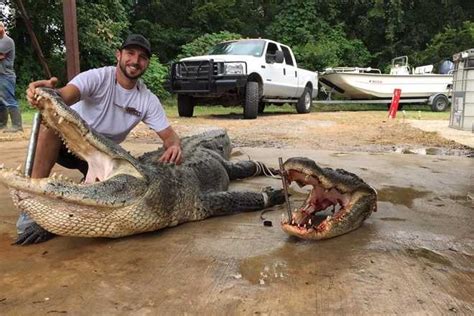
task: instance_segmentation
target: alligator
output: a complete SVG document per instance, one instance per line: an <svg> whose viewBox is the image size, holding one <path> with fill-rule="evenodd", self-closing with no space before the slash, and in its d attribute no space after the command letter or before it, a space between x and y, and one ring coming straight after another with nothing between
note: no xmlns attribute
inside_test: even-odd
<svg viewBox="0 0 474 316"><path fill-rule="evenodd" d="M282 166L282 173L287 179L288 183L295 182L301 187L308 185L313 187L302 206L291 213L291 218L283 218L281 222L282 229L288 234L304 239L318 240L335 237L349 232L359 228L372 212L377 210L377 191L367 184L358 176L343 169L320 168L314 161L307 158L294 157L287 160ZM329 215L321 221L322 216L318 216L318 213L330 208L334 215Z"/></svg>
<svg viewBox="0 0 474 316"><path fill-rule="evenodd" d="M267 187L260 192L240 191L228 191L230 181L262 174L265 165L250 160L230 162L231 142L225 130L215 130L182 139L183 163L179 165L159 162L163 148L135 158L120 146L90 129L77 113L68 107L54 89L36 88L36 96L39 111L42 115L42 124L56 132L71 152L88 163L89 169L84 181L75 181L65 177L53 175L47 178L35 179L23 176L21 171L0 167L0 182L9 187L13 201L17 208L25 212L42 228L57 235L83 237L108 237L113 238L153 231L191 221L198 221L212 216L225 215L245 211L256 211L285 202L283 191Z"/></svg>

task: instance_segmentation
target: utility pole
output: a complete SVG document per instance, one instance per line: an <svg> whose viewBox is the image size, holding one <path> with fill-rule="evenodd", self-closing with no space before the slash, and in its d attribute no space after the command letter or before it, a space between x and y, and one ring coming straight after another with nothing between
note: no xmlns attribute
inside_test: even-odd
<svg viewBox="0 0 474 316"><path fill-rule="evenodd" d="M64 30L65 36L66 51L67 69L67 73L68 81L72 79L76 75L80 72L79 52L78 35L77 27L76 6L76 0L64 0L63 3Z"/></svg>

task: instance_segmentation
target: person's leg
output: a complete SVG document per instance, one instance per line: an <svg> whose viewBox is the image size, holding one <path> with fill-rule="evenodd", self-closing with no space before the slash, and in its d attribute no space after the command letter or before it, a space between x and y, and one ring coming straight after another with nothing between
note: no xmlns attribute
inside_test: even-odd
<svg viewBox="0 0 474 316"><path fill-rule="evenodd" d="M58 154L62 144L60 139L51 129L47 129L41 125L37 143L31 178L41 178L48 177L52 169L58 158ZM24 245L43 242L53 238L55 235L45 230L31 219L25 212L21 212L16 224L18 237L14 244Z"/></svg>
<svg viewBox="0 0 474 316"><path fill-rule="evenodd" d="M5 99L5 98L8 82L5 75L0 75L0 129L4 129L7 127L8 115Z"/></svg>
<svg viewBox="0 0 474 316"><path fill-rule="evenodd" d="M4 88L3 97L4 102L7 108L10 115L11 120L12 124L11 128L5 129L4 132L16 132L23 131L22 124L22 119L18 103L15 96L15 92L16 80L15 76L2 76L1 80L5 83L3 87Z"/></svg>
<svg viewBox="0 0 474 316"><path fill-rule="evenodd" d="M48 177L54 165L58 159L58 156L62 143L59 137L52 129L48 129L41 125L38 137L34 161L31 178L43 178Z"/></svg>
<svg viewBox="0 0 474 316"><path fill-rule="evenodd" d="M0 129L5 129L7 126L8 114L6 106L2 104L0 104ZM0 88L1 90L1 86Z"/></svg>

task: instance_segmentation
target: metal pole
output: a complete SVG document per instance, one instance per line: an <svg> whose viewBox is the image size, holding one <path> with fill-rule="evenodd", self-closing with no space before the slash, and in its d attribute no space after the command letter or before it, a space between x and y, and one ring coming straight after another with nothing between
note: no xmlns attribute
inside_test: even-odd
<svg viewBox="0 0 474 316"><path fill-rule="evenodd" d="M283 168L283 162L281 157L278 158L279 162L279 166L280 174L282 181L283 188L284 192L287 209L288 218L288 222L290 222L292 217L291 214L291 207L289 199L288 188L288 184L286 176L286 173Z"/></svg>
<svg viewBox="0 0 474 316"><path fill-rule="evenodd" d="M30 137L27 155L25 163L24 172L25 176L30 177L31 177L34 160L36 151L36 146L40 127L41 121L41 115L38 111L34 116L33 121Z"/></svg>

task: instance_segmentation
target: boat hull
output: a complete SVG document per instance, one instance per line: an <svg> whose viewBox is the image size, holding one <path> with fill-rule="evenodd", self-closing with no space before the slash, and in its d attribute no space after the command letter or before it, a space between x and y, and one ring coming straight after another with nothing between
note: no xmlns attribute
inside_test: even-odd
<svg viewBox="0 0 474 316"><path fill-rule="evenodd" d="M391 98L395 89L401 89L401 98L426 98L439 93L447 94L452 85L452 75L428 74L392 75L384 74L362 73L324 73L320 75L320 83L331 91L338 93L350 99L380 99Z"/></svg>

